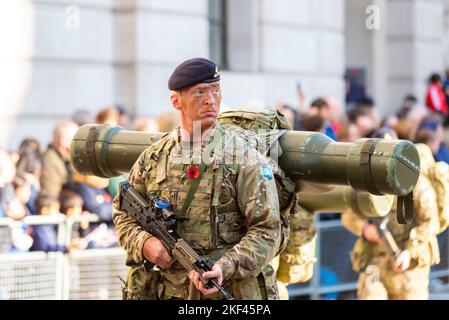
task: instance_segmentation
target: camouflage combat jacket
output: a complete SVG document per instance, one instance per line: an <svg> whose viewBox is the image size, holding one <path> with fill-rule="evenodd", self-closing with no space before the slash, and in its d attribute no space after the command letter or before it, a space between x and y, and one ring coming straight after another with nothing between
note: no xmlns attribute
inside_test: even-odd
<svg viewBox="0 0 449 320"><path fill-rule="evenodd" d="M396 220L396 204L392 205L394 209L390 212L387 226L401 250L408 250L412 257L410 268L421 267L428 267L439 262L440 258L437 238L436 237L439 228L438 211L436 201L436 195L431 183L425 175L421 174L413 191L414 201L414 213L415 215L413 223L409 225L398 224ZM359 237L354 246L351 256L354 271L360 272L363 271L370 265L378 265L381 259L392 258L388 256L388 251L386 247L383 243L378 244L372 243L365 239L362 235L362 231L365 220L354 213L349 209L342 214L342 221L344 226L355 235Z"/></svg>
<svg viewBox="0 0 449 320"><path fill-rule="evenodd" d="M200 255L204 255L221 266L224 277L224 283L237 299L278 299L275 275L270 263L279 249L281 225L277 192L272 169L267 159L256 150L257 136L237 127L224 127L217 123L208 133L202 143L192 144L181 141L179 127L149 147L142 153L130 172L128 179L143 196L148 192L155 193L169 200L177 216L177 231ZM121 246L126 250L129 269L126 287L126 298L135 299L185 299L192 296L192 288L187 273L177 261L170 268L165 270L150 267L143 257L143 243L152 236L144 231L133 219L119 209L118 197L115 197L113 219ZM183 213L182 209L191 182L188 172L199 161L206 164L199 186L188 209ZM220 147L210 151L211 141ZM207 298L220 299L219 294ZM202 159L194 159L200 153ZM206 297L196 295L201 299Z"/></svg>

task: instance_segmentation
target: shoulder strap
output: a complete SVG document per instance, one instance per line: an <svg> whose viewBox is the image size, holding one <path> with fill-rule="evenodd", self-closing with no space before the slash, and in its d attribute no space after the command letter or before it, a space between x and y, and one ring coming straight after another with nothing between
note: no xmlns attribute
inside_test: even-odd
<svg viewBox="0 0 449 320"><path fill-rule="evenodd" d="M399 224L411 224L413 223L414 213L413 192L412 192L405 196L398 196L397 203L397 220Z"/></svg>

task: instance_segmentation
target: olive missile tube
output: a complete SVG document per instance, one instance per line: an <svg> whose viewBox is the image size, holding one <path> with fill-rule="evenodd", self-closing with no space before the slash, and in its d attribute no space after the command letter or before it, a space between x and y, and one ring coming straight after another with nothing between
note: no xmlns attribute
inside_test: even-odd
<svg viewBox="0 0 449 320"><path fill-rule="evenodd" d="M376 195L391 195L404 196L410 193L416 184L419 176L419 157L416 147L410 141L402 140L370 139L360 139L353 143L336 142L321 133L289 130L280 135L277 141L280 149L279 165L293 181L311 182L326 185L335 185L350 186L357 191L367 192ZM76 170L87 175L94 175L107 178L116 176L128 172L139 156L145 149L160 138L163 134L129 131L117 126L88 124L79 128L72 142L71 159Z"/></svg>

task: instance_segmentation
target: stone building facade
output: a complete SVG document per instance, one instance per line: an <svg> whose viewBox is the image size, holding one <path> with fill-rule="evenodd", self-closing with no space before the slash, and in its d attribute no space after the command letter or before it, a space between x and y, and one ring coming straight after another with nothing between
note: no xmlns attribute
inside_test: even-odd
<svg viewBox="0 0 449 320"><path fill-rule="evenodd" d="M367 93L373 97L384 114L397 108L403 95L409 91L423 96L428 75L434 71L442 72L449 62L449 43L447 29L449 0L221 0L6 0L0 3L0 148L15 148L22 139L29 136L36 137L44 144L49 141L55 122L69 117L76 110L87 109L94 113L103 107L118 103L123 104L133 116L153 116L170 109L167 79L176 64L187 58L201 55L217 60L222 66L223 105L227 107L266 105L271 106L281 100L297 106L296 85L300 83L308 102L319 95L333 95L344 101L344 75L347 68L364 69ZM367 8L374 5L379 11L378 29L366 25L372 15Z"/></svg>

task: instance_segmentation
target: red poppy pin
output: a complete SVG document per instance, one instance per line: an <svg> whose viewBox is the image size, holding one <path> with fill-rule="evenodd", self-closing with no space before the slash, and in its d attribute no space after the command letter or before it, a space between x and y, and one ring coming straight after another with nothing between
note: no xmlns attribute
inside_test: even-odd
<svg viewBox="0 0 449 320"><path fill-rule="evenodd" d="M199 177L200 173L199 168L195 166L194 166L187 168L187 178L190 179L197 179Z"/></svg>

